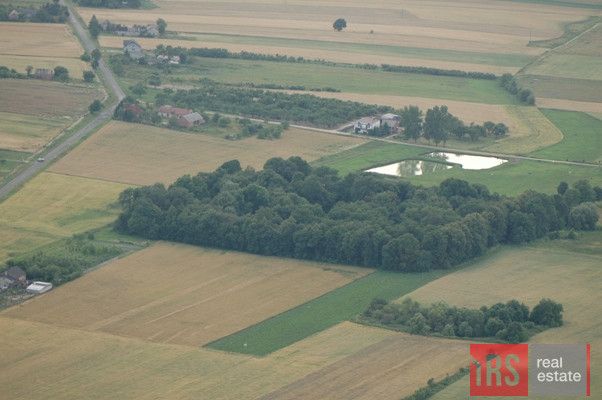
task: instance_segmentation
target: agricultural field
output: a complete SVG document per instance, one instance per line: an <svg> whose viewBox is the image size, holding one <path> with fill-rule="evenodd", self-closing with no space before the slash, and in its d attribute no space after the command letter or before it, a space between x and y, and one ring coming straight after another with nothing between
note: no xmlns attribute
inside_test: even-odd
<svg viewBox="0 0 602 400"><path fill-rule="evenodd" d="M9 198L0 203L0 230L5 240L0 241L0 259L4 259L10 253L19 253L67 236L105 225L113 221L118 211L111 206L117 199L118 194L128 186L120 184L45 172L37 176Z"/></svg>
<svg viewBox="0 0 602 400"><path fill-rule="evenodd" d="M114 262L43 297L12 310L7 311L5 315L28 320L143 339L152 342L199 346L237 331L303 303L372 272L368 269L263 257L239 253L200 249L194 246L161 243ZM64 313L65 307L71 308L72 312ZM118 289L114 282L121 282Z"/></svg>
<svg viewBox="0 0 602 400"><path fill-rule="evenodd" d="M178 345L153 343L101 333L83 331L0 316L0 326L4 339L0 345L3 356L0 378L4 393L12 399L26 399L39 395L59 399L88 398L91 392L98 399L131 398L145 399L162 398L182 399L205 398L224 400L235 398L258 398L266 394L273 398L285 397L290 389L282 389L301 379L298 386L305 387L312 374L322 370L331 372L350 361L361 362L364 366L378 365L383 376L373 376L363 384L357 381L366 372L360 369L346 370L339 379L356 383L357 399L371 399L374 393L368 389L365 395L361 395L362 388L369 389L372 383L385 383L384 376L395 378L387 389L394 393L408 394L425 384L426 379L454 372L453 365L441 363L435 371L427 360L437 349L450 348L457 354L464 353L466 344L443 339L427 340L418 345L415 338L394 332L347 323L343 323L264 358L259 358L218 352ZM405 358L419 360L413 363L414 374L398 374L399 354ZM381 360L370 357L372 351L380 351ZM386 349L397 350L387 355ZM30 372L33 368L38 372L34 376ZM125 370L129 379L122 379ZM439 354L439 359L444 360L445 354ZM222 382L237 382L226 385Z"/></svg>
<svg viewBox="0 0 602 400"><path fill-rule="evenodd" d="M29 156L28 153L12 151L8 150L0 150L0 181L13 171L13 170L26 162Z"/></svg>
<svg viewBox="0 0 602 400"><path fill-rule="evenodd" d="M562 160L567 160L597 162L602 161L602 121L587 114L569 111L547 110L542 111L562 132L564 136L563 140L559 143L535 152L532 155L543 158Z"/></svg>
<svg viewBox="0 0 602 400"><path fill-rule="evenodd" d="M24 73L26 66L30 65L36 68L53 68L60 65L66 67L73 78L81 80L83 71L91 68L78 58L83 54L83 49L66 24L12 23L3 21L0 25L0 64Z"/></svg>
<svg viewBox="0 0 602 400"><path fill-rule="evenodd" d="M37 80L24 80L2 79L0 83L0 149L6 149L27 152L36 152L86 113L88 105L95 99L100 99L104 98L104 93L97 88L78 84L67 84Z"/></svg>
<svg viewBox="0 0 602 400"><path fill-rule="evenodd" d="M256 36L268 38L279 38L382 45L397 45L402 42L405 47L445 50L460 50L479 53L524 54L535 55L541 53L542 49L526 47L529 40L544 39L561 35L563 23L582 20L595 11L573 8L549 7L543 16L538 5L491 1L480 2L478 8L470 1L455 2L453 8L441 1L428 3L413 1L398 3L381 2L368 6L358 0L354 0L342 6L328 3L302 2L291 4L283 3L237 2L219 3L204 1L191 2L179 1L156 1L159 8L145 12L136 10L100 10L80 8L81 16L87 21L94 12L99 17L126 23L152 22L159 17L165 18L171 30L188 34L207 33L225 35ZM333 32L331 22L342 15L348 20L348 29L344 32Z"/></svg>
<svg viewBox="0 0 602 400"><path fill-rule="evenodd" d="M227 160L238 159L243 166L261 168L266 161L274 156L286 158L296 155L312 160L365 143L363 139L353 138L291 128L283 133L282 138L275 140L263 140L252 138L234 141L200 133L187 133L149 126L113 121L51 167L51 171L118 182L143 185L157 182L170 183L182 175L213 171ZM107 159L111 160L110 164L105 163Z"/></svg>
<svg viewBox="0 0 602 400"><path fill-rule="evenodd" d="M592 343L594 365L599 356L602 343L599 330L601 316L599 285L602 272L599 267L602 260L602 233L598 232L584 234L576 241L554 241L526 247L501 249L491 256L466 268L425 285L409 295L412 299L422 302L444 301L453 305L475 307L515 298L532 306L545 296L563 304L565 323L562 327L548 330L533 337L530 341L538 343ZM461 398L467 395L468 384L467 379L462 379L433 398L440 400ZM602 390L600 368L592 366L592 393L598 393Z"/></svg>

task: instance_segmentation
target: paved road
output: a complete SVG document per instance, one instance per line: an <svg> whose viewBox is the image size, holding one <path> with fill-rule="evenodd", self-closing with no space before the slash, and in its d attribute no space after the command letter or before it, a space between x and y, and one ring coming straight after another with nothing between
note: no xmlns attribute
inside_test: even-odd
<svg viewBox="0 0 602 400"><path fill-rule="evenodd" d="M110 69L106 65L101 59L99 65L97 72L102 77L103 81L113 93L118 100L105 106L105 110L84 126L72 134L65 140L56 145L48 152L44 156L45 162L40 162L34 161L0 188L0 199L3 199L41 171L46 168L48 164L64 155L82 139L109 120L111 119L115 108L118 102L125 97L123 92ZM70 9L70 16L69 20L76 34L82 43L87 52L91 52L97 46L88 35L87 31Z"/></svg>

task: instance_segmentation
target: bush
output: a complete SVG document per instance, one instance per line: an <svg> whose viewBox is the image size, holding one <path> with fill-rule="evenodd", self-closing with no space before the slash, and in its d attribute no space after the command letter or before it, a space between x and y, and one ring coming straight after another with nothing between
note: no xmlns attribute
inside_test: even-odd
<svg viewBox="0 0 602 400"><path fill-rule="evenodd" d="M100 111L102 108L102 103L100 100L96 99L91 103L89 107L89 111L92 113L96 113Z"/></svg>
<svg viewBox="0 0 602 400"><path fill-rule="evenodd" d="M85 82L93 82L95 78L95 75L93 71L84 71L83 74L83 78Z"/></svg>

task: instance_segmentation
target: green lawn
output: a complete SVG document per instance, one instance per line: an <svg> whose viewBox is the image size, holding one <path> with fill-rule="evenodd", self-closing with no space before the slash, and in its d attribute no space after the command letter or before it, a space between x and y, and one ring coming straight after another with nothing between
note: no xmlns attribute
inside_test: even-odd
<svg viewBox="0 0 602 400"><path fill-rule="evenodd" d="M453 177L488 186L491 191L507 195L516 195L530 189L548 193L554 193L560 180L571 183L581 179L589 180L593 185L602 185L602 167L573 166L532 161L511 161L503 165L495 168L480 171L472 170L464 170L457 167L428 175L418 176L408 179L416 184L428 186L436 185L445 179ZM315 164L332 167L344 173L355 171L361 171L377 165L382 165L399 161L408 158L413 159L420 158L420 155L429 151L425 149L416 149L401 145L371 142L332 156L326 157L316 161Z"/></svg>
<svg viewBox="0 0 602 400"><path fill-rule="evenodd" d="M412 274L377 271L320 297L241 331L208 344L207 347L219 350L263 356L330 327L343 321L351 319L363 311L375 297L391 300L399 297L443 275L449 271L440 271Z"/></svg>
<svg viewBox="0 0 602 400"><path fill-rule="evenodd" d="M332 66L317 64L290 63L248 60L203 58L195 57L192 63L171 69L171 73L161 73L162 82L178 85L194 85L201 78L208 78L218 82L232 84L250 83L257 84L275 84L288 87L293 86L302 86L307 89L334 88L344 92L421 97L493 104L517 104L517 100L501 88L496 81L411 73L397 73L343 66ZM124 78L126 86L145 80L156 68L137 66L132 64L127 66Z"/></svg>
<svg viewBox="0 0 602 400"><path fill-rule="evenodd" d="M18 166L24 163L31 154L30 153L22 152L0 149L0 180L6 176Z"/></svg>
<svg viewBox="0 0 602 400"><path fill-rule="evenodd" d="M410 58L418 58L432 60L492 65L512 67L521 67L532 61L533 57L528 55L516 54L485 53L465 51L397 46L373 44L352 43L299 39L223 34L196 34L195 38L202 42L204 47L213 47L205 43L226 43L259 45L298 48L306 48L319 50L342 51L349 53L392 56L402 56ZM196 47L202 47L193 43L189 46Z"/></svg>
<svg viewBox="0 0 602 400"><path fill-rule="evenodd" d="M561 130L564 136L563 140L556 144L530 154L537 157L561 160L586 161L602 161L602 121L590 115L583 113L570 111L550 110L542 110L545 116Z"/></svg>

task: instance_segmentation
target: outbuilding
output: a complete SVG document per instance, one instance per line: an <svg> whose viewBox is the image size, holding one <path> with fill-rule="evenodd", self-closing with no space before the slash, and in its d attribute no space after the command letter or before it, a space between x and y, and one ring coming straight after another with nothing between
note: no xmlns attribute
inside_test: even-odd
<svg viewBox="0 0 602 400"><path fill-rule="evenodd" d="M47 292L51 290L53 286L52 283L47 282L35 281L26 288L27 293L37 294L41 294Z"/></svg>

